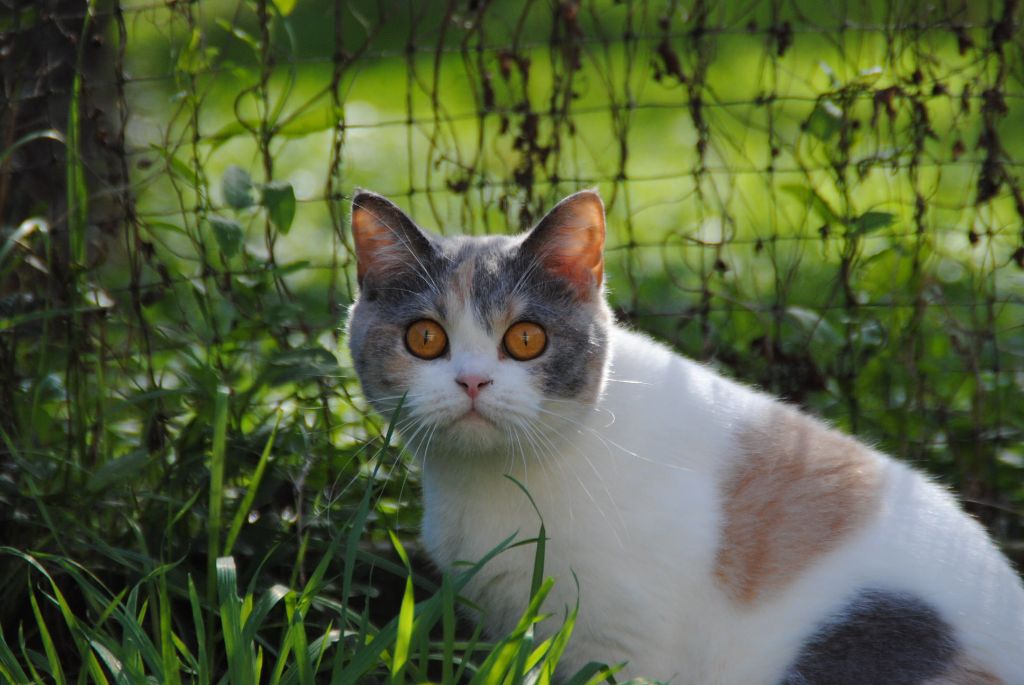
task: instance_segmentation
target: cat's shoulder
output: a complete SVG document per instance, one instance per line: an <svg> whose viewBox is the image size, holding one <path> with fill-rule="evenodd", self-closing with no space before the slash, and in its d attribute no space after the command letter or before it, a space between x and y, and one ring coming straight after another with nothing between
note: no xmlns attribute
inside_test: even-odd
<svg viewBox="0 0 1024 685"><path fill-rule="evenodd" d="M643 334L616 323L611 329L610 338L611 346L609 379L614 383L634 383L645 387L650 398L659 397L668 402L667 406L697 410L695 403L719 414L725 414L721 418L731 423L729 417L761 415L777 404L775 399L754 387L720 373L712 364L696 361L677 352L667 345Z"/></svg>

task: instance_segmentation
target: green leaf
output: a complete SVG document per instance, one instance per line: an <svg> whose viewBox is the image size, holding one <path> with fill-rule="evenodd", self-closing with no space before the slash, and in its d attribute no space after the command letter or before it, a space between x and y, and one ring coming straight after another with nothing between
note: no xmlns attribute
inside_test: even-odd
<svg viewBox="0 0 1024 685"><path fill-rule="evenodd" d="M225 257L229 258L238 253L242 245L244 238L244 232L241 225L237 221L223 217L214 215L209 217L208 221L212 228L218 244Z"/></svg>
<svg viewBox="0 0 1024 685"><path fill-rule="evenodd" d="M296 5L297 0L273 0L274 5L282 16L289 16Z"/></svg>
<svg viewBox="0 0 1024 685"><path fill-rule="evenodd" d="M231 207L237 209L243 209L252 206L255 202L253 183L248 172L237 165L231 165L225 172L222 178L222 194L224 202Z"/></svg>
<svg viewBox="0 0 1024 685"><path fill-rule="evenodd" d="M222 29L231 34L250 47L255 53L259 53L259 41L250 34L240 27L222 18L217 18L215 21Z"/></svg>
<svg viewBox="0 0 1024 685"><path fill-rule="evenodd" d="M116 483L130 479L140 472L148 464L150 456L146 450L138 450L105 463L91 475L86 484L86 490L93 493L101 491Z"/></svg>
<svg viewBox="0 0 1024 685"><path fill-rule="evenodd" d="M835 221L839 221L839 217L824 198L819 195L817 191L810 187L796 184L788 184L780 187L780 190L790 195L802 203L805 207L809 206L816 210L825 220Z"/></svg>
<svg viewBox="0 0 1024 685"><path fill-rule="evenodd" d="M196 74L208 70L211 66L218 53L217 48L203 46L201 30L197 27L193 29L189 42L179 54L176 64L177 70L189 74Z"/></svg>
<svg viewBox="0 0 1024 685"><path fill-rule="evenodd" d="M200 187L202 184L194 169L188 164L179 159L170 150L151 143L150 148L164 159L168 166L168 170L171 174L181 178L196 188Z"/></svg>
<svg viewBox="0 0 1024 685"><path fill-rule="evenodd" d="M824 99L819 101L805 123L805 130L820 140L827 141L839 130L842 120L842 112L837 105L828 99Z"/></svg>
<svg viewBox="0 0 1024 685"><path fill-rule="evenodd" d="M826 61L819 61L819 67L829 80L831 88L836 89L840 88L842 85L831 66Z"/></svg>
<svg viewBox="0 0 1024 685"><path fill-rule="evenodd" d="M331 107L317 106L307 103L301 111L290 113L275 131L277 135L288 137L300 137L334 128L338 123L341 117L341 111Z"/></svg>
<svg viewBox="0 0 1024 685"><path fill-rule="evenodd" d="M250 131L243 122L237 120L233 120L211 134L205 136L204 141L212 144L214 150L224 143L236 137L246 134Z"/></svg>
<svg viewBox="0 0 1024 685"><path fill-rule="evenodd" d="M879 80L884 73L883 68L879 65L874 65L874 66L861 70L854 80L854 83L865 85L873 85Z"/></svg>
<svg viewBox="0 0 1024 685"><path fill-rule="evenodd" d="M263 193L262 204L266 207L271 220L281 233L287 234L290 229L296 210L296 202L293 188L289 182L270 182L263 187Z"/></svg>
<svg viewBox="0 0 1024 685"><path fill-rule="evenodd" d="M856 233L862 235L892 225L895 219L895 215L888 212L869 211L856 218L852 223L852 227Z"/></svg>

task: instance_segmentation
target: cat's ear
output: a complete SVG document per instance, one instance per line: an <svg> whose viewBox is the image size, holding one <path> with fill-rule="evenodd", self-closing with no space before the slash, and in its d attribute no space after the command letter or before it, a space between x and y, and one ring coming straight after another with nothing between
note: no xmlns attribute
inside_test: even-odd
<svg viewBox="0 0 1024 685"><path fill-rule="evenodd" d="M423 268L424 258L433 254L434 248L428 237L405 213L389 200L375 193L358 189L352 200L351 225L357 259L357 276L360 286L368 273L386 277L391 273L408 269Z"/></svg>
<svg viewBox="0 0 1024 685"><path fill-rule="evenodd" d="M599 194L593 190L584 190L569 196L557 204L532 230L522 244L522 249L537 258L549 272L569 282L582 299L588 299L599 291L603 277L603 251L605 239L605 221L604 206Z"/></svg>

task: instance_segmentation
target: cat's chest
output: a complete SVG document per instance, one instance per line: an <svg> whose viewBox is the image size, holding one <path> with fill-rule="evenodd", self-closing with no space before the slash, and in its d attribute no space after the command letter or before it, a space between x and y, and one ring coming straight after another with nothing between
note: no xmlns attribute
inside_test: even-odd
<svg viewBox="0 0 1024 685"><path fill-rule="evenodd" d="M425 512L423 538L430 554L443 568L450 569L459 561L480 559L510 535L521 541L538 536L542 516L545 528L545 575L557 578L548 608L558 614L582 600L581 628L601 617L616 617L616 621L656 635L659 629L686 613L707 613L694 596L708 596L717 530L717 501L711 485L688 471L642 455L626 435L611 443L605 434L604 440L580 441L565 447L558 461L516 473L518 484L508 477L426 470L424 477ZM535 545L525 545L504 551L485 565L467 591L493 615L512 626L526 602L534 567ZM663 588L677 589L667 600Z"/></svg>

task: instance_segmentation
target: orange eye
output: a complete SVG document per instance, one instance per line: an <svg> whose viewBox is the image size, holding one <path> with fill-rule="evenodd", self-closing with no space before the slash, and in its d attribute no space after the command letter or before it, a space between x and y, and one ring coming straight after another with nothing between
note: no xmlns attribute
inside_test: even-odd
<svg viewBox="0 0 1024 685"><path fill-rule="evenodd" d="M420 358L430 360L441 356L447 348L447 336L441 325L434 321L427 319L413 322L407 329L405 337L406 346L411 353Z"/></svg>
<svg viewBox="0 0 1024 685"><path fill-rule="evenodd" d="M534 359L542 354L546 347L547 340L544 328L538 324L524 321L512 325L506 332L503 339L505 352L514 359L520 361L526 361Z"/></svg>

